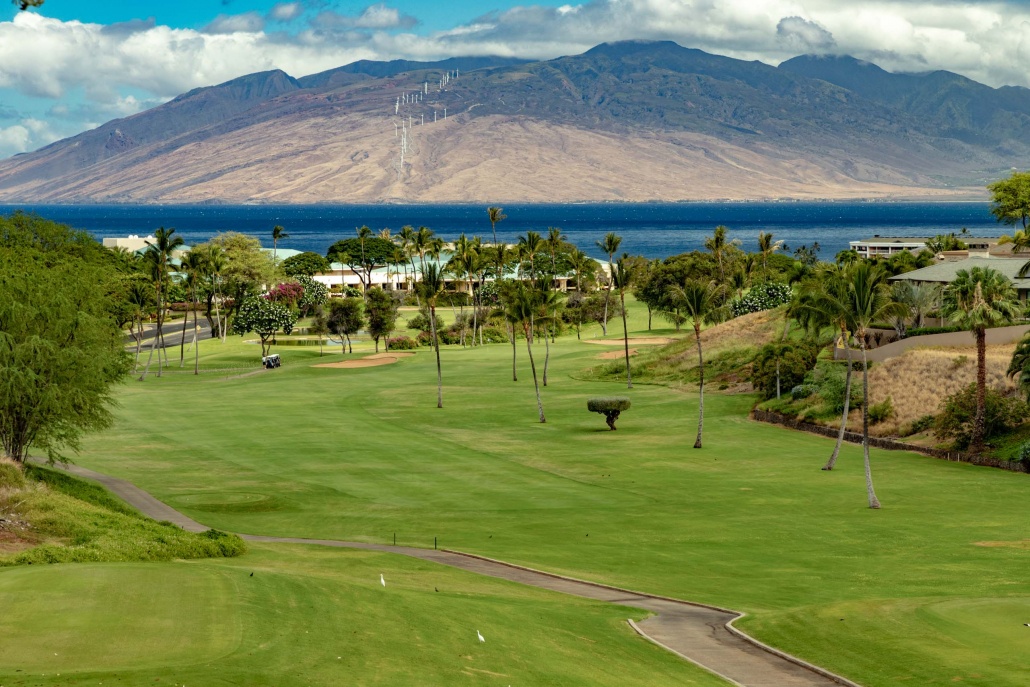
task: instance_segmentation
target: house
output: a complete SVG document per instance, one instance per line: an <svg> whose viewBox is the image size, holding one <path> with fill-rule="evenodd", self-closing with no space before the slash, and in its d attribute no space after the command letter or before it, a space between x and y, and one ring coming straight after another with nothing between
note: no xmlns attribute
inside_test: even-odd
<svg viewBox="0 0 1030 687"><path fill-rule="evenodd" d="M955 280L958 270L969 270L974 267L988 268L996 270L1011 280L1019 295L1021 301L1026 301L1030 290L1030 277L1020 277L1019 272L1030 260L1030 255L1022 258L984 257L969 257L959 260L941 262L927 267L891 277L890 281L907 281L918 284L927 283L949 284Z"/></svg>
<svg viewBox="0 0 1030 687"><path fill-rule="evenodd" d="M909 251L917 253L926 248L926 244L930 241L931 237L895 237L875 235L869 239L849 242L850 248L856 251L860 257L865 258L882 257L887 258L902 251ZM985 256L998 245L999 237L976 237L958 234L957 238L967 245L967 250L961 251L952 251L944 256L953 258L981 254Z"/></svg>

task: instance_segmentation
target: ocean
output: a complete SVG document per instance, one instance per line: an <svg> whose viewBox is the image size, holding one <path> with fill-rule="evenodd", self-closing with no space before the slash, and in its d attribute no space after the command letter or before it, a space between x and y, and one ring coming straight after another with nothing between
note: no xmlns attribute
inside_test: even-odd
<svg viewBox="0 0 1030 687"><path fill-rule="evenodd" d="M704 239L719 223L728 227L730 239L739 239L744 250L755 250L758 232L765 231L786 242L789 250L819 242L821 259L830 260L852 240L881 236L930 236L966 228L975 236L997 236L1011 229L995 222L985 202L905 203L879 202L759 202L729 203L621 204L617 203L504 205L507 219L497 225L497 239L511 243L529 229L546 234L549 227L560 227L569 241L596 258L606 257L595 245L608 231L622 235L622 251L655 259L702 248ZM427 226L448 241L463 233L493 240L485 205L375 205L186 205L164 206L126 205L0 205L0 215L22 209L91 232L97 239L151 234L158 227L173 227L191 245L202 242L223 231L235 231L259 237L264 245L270 247L272 226L283 225L290 237L279 242L279 247L324 253L334 241L355 236L355 228L364 224L377 231L387 226L396 234L403 225Z"/></svg>

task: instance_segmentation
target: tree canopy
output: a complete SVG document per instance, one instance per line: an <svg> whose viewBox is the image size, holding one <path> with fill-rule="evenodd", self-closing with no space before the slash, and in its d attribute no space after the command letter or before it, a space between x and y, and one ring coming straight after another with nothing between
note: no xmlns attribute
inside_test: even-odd
<svg viewBox="0 0 1030 687"><path fill-rule="evenodd" d="M110 312L110 292L120 278L100 246L85 233L29 215L0 218L0 441L7 456L23 462L32 447L44 451L50 460L64 460L60 452L66 448L76 449L82 434L110 426L111 386L127 372L132 361L124 350L121 331Z"/></svg>
<svg viewBox="0 0 1030 687"><path fill-rule="evenodd" d="M324 273L330 271L330 264L328 260L319 254L314 252L305 252L286 258L282 263L282 267L286 275L293 277L302 276L306 276L310 277L316 274Z"/></svg>
<svg viewBox="0 0 1030 687"><path fill-rule="evenodd" d="M1030 172L1014 172L1010 177L994 182L987 187L991 194L991 204L990 211L998 221L1010 225L1020 223L1023 229L1027 229L1028 219L1030 219Z"/></svg>
<svg viewBox="0 0 1030 687"><path fill-rule="evenodd" d="M327 260L336 261L346 265L358 273L363 285L368 289L372 271L377 268L386 266L392 262L395 245L392 241L374 236L369 236L362 238L352 238L340 240L331 245L327 253Z"/></svg>

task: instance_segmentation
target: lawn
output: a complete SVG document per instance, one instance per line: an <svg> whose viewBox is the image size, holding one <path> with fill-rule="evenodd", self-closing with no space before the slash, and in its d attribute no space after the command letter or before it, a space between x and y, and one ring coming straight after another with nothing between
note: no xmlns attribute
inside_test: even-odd
<svg viewBox="0 0 1030 687"><path fill-rule="evenodd" d="M189 562L98 564L19 568L0 571L0 685L237 685L279 687L307 685L457 685L673 686L717 687L726 683L636 636L626 622L627 617L641 618L645 614L621 607L570 597L388 554L282 545L257 545L243 558Z"/></svg>
<svg viewBox="0 0 1030 687"><path fill-rule="evenodd" d="M938 461L912 454L873 452L873 468L883 511L866 509L860 449L846 446L837 471L820 472L833 442L747 420L752 397L706 394L705 448L692 450L697 417L696 394L660 386L581 381L605 347L578 343L572 335L551 346L550 386L541 390L548 423L539 425L524 343L519 346L519 383L511 382L510 346L443 350L444 409L436 409L435 366L430 350L388 366L347 370L311 367L343 358L310 348L282 348L283 369L242 377L213 370L253 369L258 348L231 338L225 345L204 341L202 376L179 372L122 387L116 428L86 442L80 464L129 479L208 526L239 532L385 542L421 546L440 545L660 594L728 606L753 614L742 625L760 637L869 686L911 684L1023 685L1030 656L1027 567L1028 476ZM634 400L615 433L607 431L602 417L585 411L588 396L627 394ZM360 682L390 684L370 663ZM245 559L188 564L221 568L241 565ZM434 623L428 617L410 627L430 633ZM539 372L545 347L535 345Z"/></svg>

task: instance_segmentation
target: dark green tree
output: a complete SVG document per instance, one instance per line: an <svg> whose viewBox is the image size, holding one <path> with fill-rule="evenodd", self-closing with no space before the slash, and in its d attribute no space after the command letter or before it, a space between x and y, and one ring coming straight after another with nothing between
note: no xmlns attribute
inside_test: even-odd
<svg viewBox="0 0 1030 687"><path fill-rule="evenodd" d="M341 338L342 353L347 354L349 345L349 352L353 353L351 337L359 332L365 324L362 301L358 297L338 298L330 300L330 307L327 324L330 331Z"/></svg>
<svg viewBox="0 0 1030 687"><path fill-rule="evenodd" d="M369 235L364 237L345 239L335 242L327 252L327 259L334 262L339 262L349 267L358 275L364 292L371 286L371 274L375 269L385 267L390 264L393 258L395 244L392 241L375 236Z"/></svg>
<svg viewBox="0 0 1030 687"><path fill-rule="evenodd" d="M1030 216L1030 172L1017 172L1006 179L1000 180L986 186L991 195L991 212L999 222L1010 225L1020 224L1023 230L1027 229Z"/></svg>
<svg viewBox="0 0 1030 687"><path fill-rule="evenodd" d="M375 349L378 354L380 339L388 340L391 333L395 328L398 315L399 301L390 293L378 287L373 287L367 292L365 302L365 310L367 317L367 326L368 332L375 342Z"/></svg>
<svg viewBox="0 0 1030 687"><path fill-rule="evenodd" d="M269 354L270 342L275 334L281 331L285 334L290 334L296 322L296 315L286 306L263 297L258 296L248 298L242 305L233 322L234 331L242 336L250 332L257 333L260 337L262 359Z"/></svg>
<svg viewBox="0 0 1030 687"><path fill-rule="evenodd" d="M328 272L331 267L329 261L318 253L308 251L286 258L282 263L282 267L286 275L291 277L304 276L311 276Z"/></svg>

